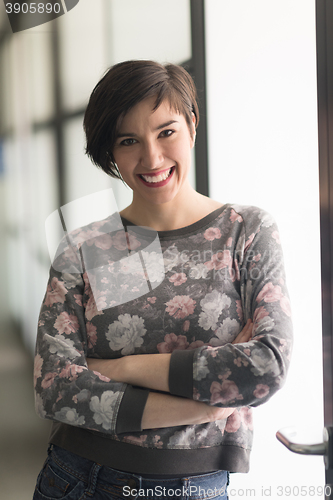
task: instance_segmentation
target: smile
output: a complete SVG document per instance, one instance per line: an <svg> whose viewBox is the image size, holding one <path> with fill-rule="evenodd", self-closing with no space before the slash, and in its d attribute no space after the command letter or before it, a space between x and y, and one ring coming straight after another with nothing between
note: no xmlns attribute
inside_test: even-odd
<svg viewBox="0 0 333 500"><path fill-rule="evenodd" d="M175 167L171 167L171 168L157 175L147 175L139 174L138 176L142 182L146 185L150 187L158 187L163 186L168 183L172 176L175 169Z"/></svg>

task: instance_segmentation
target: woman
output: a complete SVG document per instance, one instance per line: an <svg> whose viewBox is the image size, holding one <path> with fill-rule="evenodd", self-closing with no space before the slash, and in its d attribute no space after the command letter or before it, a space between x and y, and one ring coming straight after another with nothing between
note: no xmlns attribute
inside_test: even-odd
<svg viewBox="0 0 333 500"><path fill-rule="evenodd" d="M190 185L188 176L199 117L194 82L182 67L148 61L129 61L114 65L92 91L84 121L89 158L109 175L120 178L133 190L133 202L120 213L71 233L59 250L50 272L50 279L40 315L35 368L36 409L40 416L54 420L50 439L49 456L38 479L34 499L57 498L209 498L226 499L229 472L248 472L252 437L252 407L263 403L280 388L285 378L291 350L291 320L277 228L269 215L258 208L219 203L196 192ZM150 247L157 234L164 266L155 247Z"/></svg>

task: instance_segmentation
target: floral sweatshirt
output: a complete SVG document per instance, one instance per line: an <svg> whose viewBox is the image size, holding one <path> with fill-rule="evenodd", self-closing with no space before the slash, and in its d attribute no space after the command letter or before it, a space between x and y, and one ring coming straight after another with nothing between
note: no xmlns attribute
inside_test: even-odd
<svg viewBox="0 0 333 500"><path fill-rule="evenodd" d="M265 402L281 387L285 379L291 353L292 333L290 304L287 293L278 230L270 215L256 207L226 204L192 225L177 230L157 232L133 225L116 214L66 235L51 267L49 280L39 319L34 375L37 413L42 417L54 420L50 442L101 464L125 471L144 474L193 474L222 469L234 472L248 472L253 430L252 408ZM141 420L149 390L113 381L87 368L86 357L107 358L149 353L171 353L169 384L171 394L223 407L235 407L235 412L226 419L205 424L141 430ZM250 317L254 321L253 338L247 343L231 344Z"/></svg>

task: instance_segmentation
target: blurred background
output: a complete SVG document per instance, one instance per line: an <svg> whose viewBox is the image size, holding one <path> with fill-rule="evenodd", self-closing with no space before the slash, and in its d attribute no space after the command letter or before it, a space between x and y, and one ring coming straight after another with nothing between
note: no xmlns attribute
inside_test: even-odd
<svg viewBox="0 0 333 500"><path fill-rule="evenodd" d="M321 441L323 425L318 166L315 19L315 0L148 0L80 0L77 6L64 15L43 25L13 34L2 1L0 5L0 424L0 498L6 500L30 500L38 473L45 459L50 423L35 417L33 405L32 364L38 314L45 290L50 262L44 228L46 218L60 206L87 195L112 187L120 211L131 202L131 191L95 168L84 155L83 114L92 89L110 65L128 59L146 59L183 64L193 75L199 90L201 118L190 181L201 192L219 201L258 205L272 213L280 228L295 325L295 347L293 361L286 387L267 404L255 410L255 440L250 474L232 476L230 496L248 498L261 497L271 488L270 498L279 498L277 487L324 486L323 458L292 455L276 441L275 432L282 427L293 424L313 429L313 439ZM288 496L295 499L299 494L295 488Z"/></svg>

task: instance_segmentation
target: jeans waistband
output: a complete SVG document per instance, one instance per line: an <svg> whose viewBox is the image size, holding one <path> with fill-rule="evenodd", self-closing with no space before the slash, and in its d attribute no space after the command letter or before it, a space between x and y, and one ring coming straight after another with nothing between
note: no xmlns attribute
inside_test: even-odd
<svg viewBox="0 0 333 500"><path fill-rule="evenodd" d="M192 491L199 487L203 490L214 490L227 487L229 476L228 471L218 471L211 473L205 473L201 475L167 478L146 478L134 473L116 470L109 467L97 464L85 458L81 457L55 445L50 445L49 449L49 453L56 464L82 481L87 482L92 470L96 470L96 464L98 467L98 482L108 485L116 485L124 490L124 493L128 492L128 498L134 498L130 493L135 490L152 488L153 489L159 487L161 491L171 489L182 488L192 488Z"/></svg>

